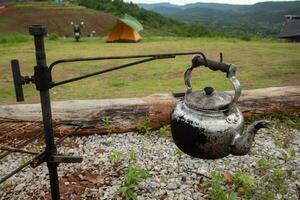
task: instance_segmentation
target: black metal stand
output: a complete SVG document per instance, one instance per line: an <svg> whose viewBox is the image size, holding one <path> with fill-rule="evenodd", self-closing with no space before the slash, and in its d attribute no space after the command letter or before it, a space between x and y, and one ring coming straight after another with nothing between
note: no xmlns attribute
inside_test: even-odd
<svg viewBox="0 0 300 200"><path fill-rule="evenodd" d="M50 78L47 74L48 68L46 62L46 57L44 45L44 37L46 33L46 29L42 27L38 26L31 26L29 29L30 34L34 36L36 60L35 75L35 79L36 77L35 83L41 83L36 87L40 92L40 96L42 112L43 120L44 132L44 136L46 145L45 152L46 158L48 158L57 154L57 150L54 139L52 119L51 106L49 90L47 84L41 85L44 83L50 82ZM53 163L48 159L47 160L47 164L49 172L51 189L51 193L52 199L60 199L59 190L59 185L57 169L58 165L57 163ZM45 80L40 80L42 78Z"/></svg>
<svg viewBox="0 0 300 200"><path fill-rule="evenodd" d="M26 165L30 164L32 167L36 167L42 163L47 162L49 172L51 191L51 196L53 200L60 200L59 185L57 169L59 163L75 163L82 162L82 157L74 157L70 156L58 155L56 145L54 138L52 117L51 108L51 104L49 91L51 83L51 77L49 68L47 66L46 59L46 55L44 45L44 37L47 33L46 28L39 25L34 25L29 27L29 33L34 36L35 49L36 61L36 65L34 68L34 76L30 77L26 76L25 77L21 76L20 71L19 64L18 60L12 60L11 62L16 94L17 101L24 101L24 98L22 86L23 84L27 84L31 82L35 84L37 89L40 93L40 97L42 114L44 131L44 137L46 146L44 152L40 154L35 158L27 163ZM15 173L12 173L4 178L8 178ZM20 170L24 167L21 165ZM6 179L1 179L2 182Z"/></svg>

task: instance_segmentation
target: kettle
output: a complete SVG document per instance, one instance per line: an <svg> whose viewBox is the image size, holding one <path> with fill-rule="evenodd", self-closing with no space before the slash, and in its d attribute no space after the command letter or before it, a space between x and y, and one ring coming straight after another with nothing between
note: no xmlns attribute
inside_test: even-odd
<svg viewBox="0 0 300 200"><path fill-rule="evenodd" d="M244 134L244 119L242 114L236 104L241 94L241 88L240 83L235 76L236 72L236 66L205 59L205 55L195 55L192 60L192 66L185 71L184 76L184 81L187 88L185 95L176 105L171 115L171 130L173 139L178 148L188 155L199 158L206 159L216 159L224 157L230 154L235 155L244 155L248 153L252 145L255 136L258 130L262 128L268 128L270 122L263 120L257 121L250 125ZM233 97L226 92L218 91L211 87L206 87L202 90L198 91L193 91L191 83L191 74L193 69L202 65L214 71L219 70L226 73L228 78L232 84L235 92Z"/></svg>

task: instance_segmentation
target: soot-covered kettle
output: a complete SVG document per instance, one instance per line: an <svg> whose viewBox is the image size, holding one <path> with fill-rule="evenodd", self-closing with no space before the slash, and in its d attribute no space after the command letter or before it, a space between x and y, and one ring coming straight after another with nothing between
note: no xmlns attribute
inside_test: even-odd
<svg viewBox="0 0 300 200"><path fill-rule="evenodd" d="M174 141L180 150L191 156L206 159L215 159L224 157L230 154L237 155L243 155L247 154L251 147L256 134L259 129L268 127L269 122L263 120L257 121L250 125L244 134L244 119L242 114L236 104L241 94L240 82L235 78L236 68L234 65L229 65L219 62L208 60L203 56L197 55L193 57L191 68L187 69L184 75L184 81L187 88L184 98L177 103L171 116L171 130ZM226 73L228 78L234 87L235 92L233 97L229 94L225 92L215 90L211 87L207 87L199 91L193 91L191 84L191 74L193 69L203 65L215 71L219 70Z"/></svg>

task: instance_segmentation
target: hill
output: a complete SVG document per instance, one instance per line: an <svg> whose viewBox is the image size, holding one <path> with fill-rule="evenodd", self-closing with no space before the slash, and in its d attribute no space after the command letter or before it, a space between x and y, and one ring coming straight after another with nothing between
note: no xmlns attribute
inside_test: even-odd
<svg viewBox="0 0 300 200"><path fill-rule="evenodd" d="M292 14L299 14L300 10L300 1L293 1L291 2L264 2L251 5L237 5L213 3L201 3L189 4L181 6L169 4L168 5L160 4L139 4L140 7L154 11L181 21L205 25L222 34L233 36L243 35L244 36L250 35L269 36L276 36L285 20L283 15Z"/></svg>
<svg viewBox="0 0 300 200"><path fill-rule="evenodd" d="M231 4L213 3L203 3L197 2L199 3L194 3L183 5L177 5L169 3L152 3L154 4L143 3L137 4L142 8L146 8L144 9L156 11L157 9L164 8L174 8L175 11L175 9L178 11L182 11L186 9L195 8L203 8L210 9L227 10L233 9L245 6L243 5Z"/></svg>
<svg viewBox="0 0 300 200"><path fill-rule="evenodd" d="M32 24L41 24L47 26L49 34L55 32L61 35L72 35L73 30L70 24L71 21L77 22L84 21L86 26L82 30L82 34L86 35L94 30L99 34L105 34L112 25L114 23L115 17L104 12L97 11L80 6L68 4L60 5L51 4L46 2L38 2L33 3L23 3L9 4L5 6L0 7L0 33L28 33L28 26Z"/></svg>
<svg viewBox="0 0 300 200"><path fill-rule="evenodd" d="M155 10L156 8L163 7L172 8L176 8L180 9L183 7L181 6L169 3L155 3L151 4L150 2L150 4L146 3L141 3L137 5L140 7L148 10Z"/></svg>

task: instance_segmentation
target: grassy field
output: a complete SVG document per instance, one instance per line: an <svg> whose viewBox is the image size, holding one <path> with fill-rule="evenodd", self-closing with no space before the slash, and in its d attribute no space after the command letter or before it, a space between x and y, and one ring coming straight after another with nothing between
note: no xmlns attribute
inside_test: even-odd
<svg viewBox="0 0 300 200"><path fill-rule="evenodd" d="M254 41L248 42L235 39L209 38L197 38L147 37L143 42L134 44L118 43L105 43L104 39L94 38L83 38L81 42L75 43L72 38L54 41L46 40L46 48L48 64L56 60L65 58L103 56L141 54L198 51L204 52L209 59L218 59L219 52L223 52L225 63L233 63L238 66L237 77L241 82L243 89L249 89L275 86L300 85L300 44L265 41ZM114 98L143 96L161 92L184 91L183 73L190 64L191 56L184 56L174 59L154 61L144 64L83 80L57 87L51 90L52 100L83 99ZM35 62L34 48L32 40L18 43L8 42L0 45L0 104L15 103L14 91L10 66L10 59L19 58L22 75L32 75ZM120 61L100 61L58 65L54 72L54 81L57 81L118 65L130 60ZM206 86L212 86L220 90L228 90L232 88L224 73L211 71L202 67L193 73L193 87L199 90ZM25 103L38 102L39 97L34 85L24 85Z"/></svg>

